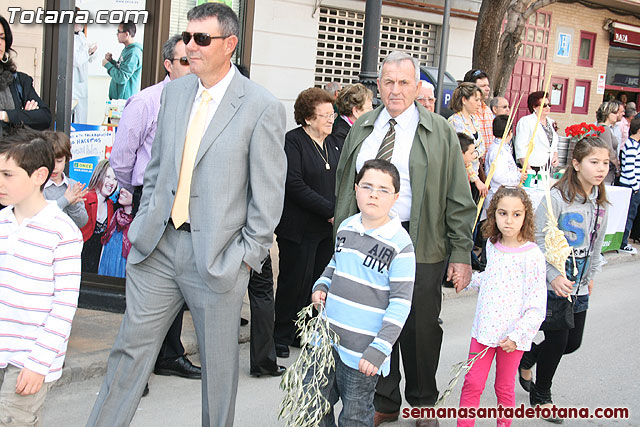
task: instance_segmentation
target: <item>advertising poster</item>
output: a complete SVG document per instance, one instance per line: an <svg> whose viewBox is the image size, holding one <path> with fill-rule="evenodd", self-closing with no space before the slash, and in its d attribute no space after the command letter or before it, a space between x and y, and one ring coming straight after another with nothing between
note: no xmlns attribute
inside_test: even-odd
<svg viewBox="0 0 640 427"><path fill-rule="evenodd" d="M100 160L107 158L113 144L115 132L104 126L77 124L72 124L70 134L72 158L69 167L69 178L88 185L95 167Z"/></svg>

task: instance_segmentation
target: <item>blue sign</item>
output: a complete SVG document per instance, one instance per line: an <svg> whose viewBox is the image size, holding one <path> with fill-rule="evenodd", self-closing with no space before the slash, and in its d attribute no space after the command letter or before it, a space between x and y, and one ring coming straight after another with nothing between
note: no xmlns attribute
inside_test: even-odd
<svg viewBox="0 0 640 427"><path fill-rule="evenodd" d="M556 56L566 58L570 58L571 40L571 35L566 33L561 33L561 31L558 35L558 42L557 47Z"/></svg>

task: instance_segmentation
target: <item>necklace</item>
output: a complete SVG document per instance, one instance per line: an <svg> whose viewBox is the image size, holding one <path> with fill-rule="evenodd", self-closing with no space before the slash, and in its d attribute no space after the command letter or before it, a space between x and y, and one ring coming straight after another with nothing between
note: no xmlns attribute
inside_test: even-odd
<svg viewBox="0 0 640 427"><path fill-rule="evenodd" d="M303 128L311 140L317 152L325 164L325 168L326 170L330 170L330 165L328 159L328 151L326 145L327 144L323 144L323 153L318 147L320 144L316 141L311 136L307 130ZM323 154L324 151L324 156Z"/></svg>

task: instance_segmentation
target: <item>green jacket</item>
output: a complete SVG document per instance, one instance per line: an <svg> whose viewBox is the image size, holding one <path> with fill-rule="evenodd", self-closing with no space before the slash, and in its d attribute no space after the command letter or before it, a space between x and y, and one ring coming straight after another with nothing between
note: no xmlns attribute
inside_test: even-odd
<svg viewBox="0 0 640 427"><path fill-rule="evenodd" d="M143 56L142 46L138 43L133 43L124 48L118 62L112 59L104 65L111 78L109 89L109 99L126 99L140 91L141 76L141 72Z"/></svg>
<svg viewBox="0 0 640 427"><path fill-rule="evenodd" d="M472 249L472 228L476 213L476 207L473 201L458 139L456 133L446 120L440 116L429 112L417 103L419 112L419 121L410 155L409 170L412 194L410 221L410 235L414 245L417 263L436 263L444 261L450 253L450 262L470 264L470 253ZM336 186L335 229L348 217L358 212L355 195L354 184L356 173L356 159L363 141L370 135L374 128L374 124L383 106L361 116L353 125L344 143L336 174Z"/></svg>

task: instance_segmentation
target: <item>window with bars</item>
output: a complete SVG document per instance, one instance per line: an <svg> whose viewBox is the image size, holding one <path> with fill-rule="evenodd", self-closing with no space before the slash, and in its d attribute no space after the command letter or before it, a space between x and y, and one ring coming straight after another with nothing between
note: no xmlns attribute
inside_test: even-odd
<svg viewBox="0 0 640 427"><path fill-rule="evenodd" d="M345 84L352 83L357 80L361 70L362 50L362 45L364 33L364 12L322 7L320 9L316 60L315 81L316 86L322 86L331 81L337 81ZM405 51L418 59L420 65L437 66L438 61L437 42L438 26L424 22L392 17L383 16L381 20L381 27L379 51L379 64L391 51L398 50Z"/></svg>

